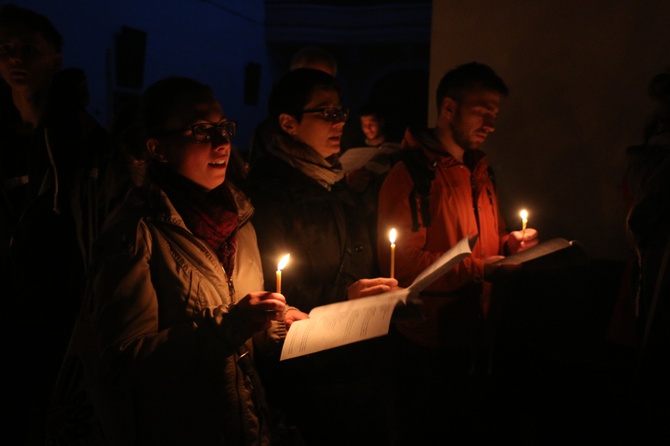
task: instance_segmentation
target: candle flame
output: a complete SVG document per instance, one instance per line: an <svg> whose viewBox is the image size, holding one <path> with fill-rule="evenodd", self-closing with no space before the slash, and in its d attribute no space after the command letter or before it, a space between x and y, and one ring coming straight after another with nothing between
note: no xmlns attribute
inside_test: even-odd
<svg viewBox="0 0 670 446"><path fill-rule="evenodd" d="M290 254L285 254L281 259L278 264L277 271L281 271L287 264L289 260L290 256Z"/></svg>
<svg viewBox="0 0 670 446"><path fill-rule="evenodd" d="M394 244L396 239L397 233L395 228L392 228L390 231L389 236L389 240L391 244Z"/></svg>
<svg viewBox="0 0 670 446"><path fill-rule="evenodd" d="M519 214L520 216L523 220L527 220L528 216L528 211L524 209L522 210L521 210Z"/></svg>

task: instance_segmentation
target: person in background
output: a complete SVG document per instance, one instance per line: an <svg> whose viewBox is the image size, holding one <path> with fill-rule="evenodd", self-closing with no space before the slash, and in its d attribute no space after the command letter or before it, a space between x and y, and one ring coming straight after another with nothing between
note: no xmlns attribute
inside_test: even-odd
<svg viewBox="0 0 670 446"><path fill-rule="evenodd" d="M365 139L356 147L378 147L378 152L363 166L346 174L347 183L351 189L366 220L371 240L377 240L377 204L379 191L386 174L399 158L401 147L399 143L388 141L384 130L385 120L380 110L372 104L368 104L360 109L359 114L360 127ZM375 262L377 263L377 254L375 249Z"/></svg>
<svg viewBox="0 0 670 446"><path fill-rule="evenodd" d="M321 47L313 46L306 46L301 48L295 53L291 59L289 67L289 71L301 68L310 68L320 70L329 74L334 77L337 75L337 62L333 55ZM261 156L267 152L267 148L272 144L272 125L266 118L256 127L249 150L247 173L250 168Z"/></svg>
<svg viewBox="0 0 670 446"><path fill-rule="evenodd" d="M455 68L444 75L436 90L437 120L434 129L407 128L403 142L403 156L387 174L379 194L378 221L378 250L382 274L389 268L389 229L396 228L395 276L401 286L408 286L420 272L463 238L478 235L470 255L421 293L420 298L424 319L396 322L394 341L398 360L394 368L398 374L398 407L407 409L399 412L399 444L423 444L436 437L459 442L468 441L476 444L486 422L480 411L477 389L472 389L470 377L487 372L488 350L483 338L492 278L503 269L494 263L507 254L521 251L538 244L537 231L531 228L509 233L498 208L498 200L491 172L482 145L494 130L502 99L508 94L507 86L489 66L474 61ZM427 201L422 201L411 193L416 182L411 174L412 160L421 164L425 177L433 176ZM417 218L421 225L413 226L413 218ZM413 216L414 205L420 216Z"/></svg>
<svg viewBox="0 0 670 446"><path fill-rule="evenodd" d="M359 110L359 115L361 130L365 138L364 142L366 146L381 147L383 143L387 142L384 128L385 124L385 120L380 111L375 108L371 105L366 105Z"/></svg>
<svg viewBox="0 0 670 446"><path fill-rule="evenodd" d="M631 365L626 388L626 416L621 416L621 424L625 426L625 438L629 443L644 444L665 444L670 438L670 431L667 421L669 410L670 385L668 378L670 363L667 352L670 345L670 312L669 308L670 286L670 202L667 195L670 188L670 71L664 71L653 76L648 86L648 93L657 105L654 115L645 129L643 143L626 148L627 165L623 183L624 200L627 208L626 227L631 252L627 261L619 296L608 329L608 340L626 348L620 350L626 354L627 364Z"/></svg>
<svg viewBox="0 0 670 446"><path fill-rule="evenodd" d="M86 110L79 89L69 81L76 70L61 71L63 38L47 17L35 11L6 3L0 10L0 186L1 279L8 307L4 310L3 327L6 331L6 386L3 392L9 414L3 418L8 424L3 437L30 443L43 441L46 410L81 300L93 242L106 218L124 191L121 171L115 171L115 144L112 137Z"/></svg>
<svg viewBox="0 0 670 446"><path fill-rule="evenodd" d="M292 70L302 68L310 68L320 70L329 74L335 78L337 75L337 62L333 55L321 47L313 46L306 46L299 49L293 56L290 62L289 71Z"/></svg>
<svg viewBox="0 0 670 446"><path fill-rule="evenodd" d="M653 76L647 87L647 93L656 104L656 109L644 129L642 143L625 148L626 167L622 180L621 187L625 208L629 212L638 200L647 193L645 190L652 179L658 181L657 171L670 157L670 71L664 71ZM638 281L640 277L639 259L633 233L628 231L628 241L630 250L626 262L619 294L607 332L607 340L616 345L635 349L638 343L636 329L638 308Z"/></svg>
<svg viewBox="0 0 670 446"><path fill-rule="evenodd" d="M252 166L245 188L256 209L253 220L256 227L266 281L273 281L279 260L286 253L290 253L290 263L285 269L282 281L282 291L289 302L307 312L319 306L352 298L351 290L362 283L379 293L389 290L398 284L393 278L377 278L373 253L374 246L367 233L364 220L348 188L338 161L341 133L349 112L341 105L339 85L333 76L318 69L303 68L290 71L276 82L269 98L269 121L272 125L273 143L266 154ZM271 406L282 413L287 423L298 427L307 444L387 444L391 435L387 411L392 410L386 385L385 339L379 338L281 362L270 358L261 369Z"/></svg>

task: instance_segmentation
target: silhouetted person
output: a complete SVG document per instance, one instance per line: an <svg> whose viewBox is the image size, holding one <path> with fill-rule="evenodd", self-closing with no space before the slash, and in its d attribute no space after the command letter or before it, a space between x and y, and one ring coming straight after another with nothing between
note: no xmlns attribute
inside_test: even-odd
<svg viewBox="0 0 670 446"><path fill-rule="evenodd" d="M670 310L670 72L662 72L653 77L649 85L649 94L659 104L656 112L645 130L643 144L629 147L626 153L628 163L624 187L626 203L629 210L626 222L628 235L633 250L630 286L619 303L610 330L611 336L614 328L625 327L624 323L632 319L634 323L633 339L636 355L630 391L632 406L628 408L633 416L626 418L626 422L631 422L632 441L642 444L667 444L670 439L670 426L667 419L670 414Z"/></svg>
<svg viewBox="0 0 670 446"><path fill-rule="evenodd" d="M85 110L81 98L66 81L67 73L60 74L62 38L48 18L31 10L9 4L0 9L0 75L2 79L2 95L0 107L0 204L2 280L7 307L3 312L7 360L5 370L11 377L7 379L3 399L12 417L2 417L7 423L3 437L38 442L43 434L46 408L81 298L93 240L109 209L114 203L114 177L107 185L106 165L114 152L111 137Z"/></svg>

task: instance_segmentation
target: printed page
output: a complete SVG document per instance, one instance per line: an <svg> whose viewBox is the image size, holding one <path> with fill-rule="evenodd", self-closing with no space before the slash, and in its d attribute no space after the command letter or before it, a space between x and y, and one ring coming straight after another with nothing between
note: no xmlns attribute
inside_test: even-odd
<svg viewBox="0 0 670 446"><path fill-rule="evenodd" d="M409 293L409 289L402 289L373 296L321 306L313 309L310 313L310 318L294 322L291 326L283 345L280 360L288 359L388 334L392 314L399 302L404 302Z"/></svg>
<svg viewBox="0 0 670 446"><path fill-rule="evenodd" d="M544 242L539 243L535 246L524 251L507 256L504 258L494 263L498 264L512 264L523 263L552 253L572 246L573 243L563 238L555 238Z"/></svg>
<svg viewBox="0 0 670 446"><path fill-rule="evenodd" d="M294 322L288 331L282 350L280 360L284 360L388 334L391 319L394 309L401 304L405 304L410 295L414 296L470 254L475 239L464 238L455 246L440 257L417 277L410 287L369 297L335 303L314 308L310 313L308 319Z"/></svg>
<svg viewBox="0 0 670 446"><path fill-rule="evenodd" d="M357 147L348 149L338 158L345 172L350 172L358 169L363 166L375 155L381 151L378 147Z"/></svg>
<svg viewBox="0 0 670 446"><path fill-rule="evenodd" d="M416 295L465 258L471 254L471 250L475 243L477 235L470 239L466 238L462 239L459 243L446 252L421 273L420 273L409 287L413 295Z"/></svg>

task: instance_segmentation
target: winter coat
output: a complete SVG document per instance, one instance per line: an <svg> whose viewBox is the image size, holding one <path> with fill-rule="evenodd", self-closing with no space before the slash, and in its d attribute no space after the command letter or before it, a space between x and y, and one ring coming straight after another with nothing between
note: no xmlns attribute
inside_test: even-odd
<svg viewBox="0 0 670 446"><path fill-rule="evenodd" d="M229 277L211 248L188 229L166 195L153 185L147 200L142 189L135 189L96 244L95 258L85 304L71 344L71 361L82 358L91 398L108 444L175 445L269 445L268 421L261 411L262 389L254 386L249 371L244 370L240 355L253 355L253 342L240 336L235 313L235 303L249 292L263 290L262 273L255 232L250 220L253 209L244 195L231 186L239 212L240 225L237 237L238 245L233 276Z"/></svg>
<svg viewBox="0 0 670 446"><path fill-rule="evenodd" d="M334 183L330 190L284 160L274 156L272 149L252 165L246 189L255 208L254 225L257 229L266 282L271 290L279 260L287 252L291 259L282 272L281 291L288 303L308 312L315 307L347 299L347 288L358 279L377 277L374 267L373 250L361 210L356 205L343 179ZM383 337L280 362L271 358L263 362L260 369L272 408L297 425L306 444L320 444L326 435L329 444L385 444L386 403L384 391L388 362L384 360Z"/></svg>
<svg viewBox="0 0 670 446"><path fill-rule="evenodd" d="M284 161L269 154L258 160L252 168L245 188L255 208L254 222L259 238L259 248L263 254L263 268L268 287L275 282L275 272L280 259L285 253L290 253L290 263L285 269L282 279L282 291L288 302L306 312L317 306L347 299L347 287L360 278L375 277L372 247L363 217L343 180L334 184L330 191Z"/></svg>
<svg viewBox="0 0 670 446"><path fill-rule="evenodd" d="M409 198L414 182L404 162L398 162L387 175L379 194L377 249L383 275L390 270L390 244L388 236L391 227L397 230L395 257L395 276L403 287L408 286L418 274L464 237L479 235L471 256L465 259L426 289L421 296L422 310L427 320L398 323L398 330L421 345L432 348L451 343L450 336L462 336L448 332L446 319L460 314L475 321L481 318L488 296L489 284L483 283L485 257L503 254L503 248L509 236L498 207L498 199L485 154L477 149L470 154L474 160L472 169L457 161L442 148L429 130L408 130L403 141L404 150L422 150L429 160L436 161L435 176L430 189L430 205L431 225L427 228L422 225L416 233L411 230L412 220ZM448 315L441 308L457 303L459 309ZM464 325L454 320L449 325ZM470 303L462 302L462 297L469 299ZM420 204L417 197L417 206L420 215Z"/></svg>
<svg viewBox="0 0 670 446"><path fill-rule="evenodd" d="M126 192L123 167L116 159L118 152L112 136L81 107L50 97L47 108L37 128L27 132L8 90L0 89L0 232L0 277L7 303L2 323L4 339L11 339L5 353L14 360L6 384L7 403L16 419L7 422L22 436L25 431L31 438L43 430L24 426L30 418L42 428L44 415L82 298L93 241L107 216ZM26 305L30 305L31 311L26 311Z"/></svg>

